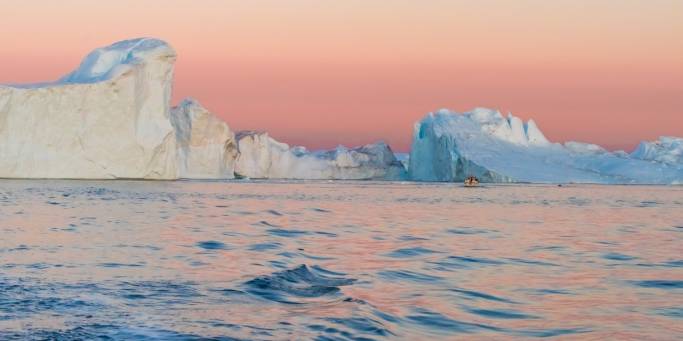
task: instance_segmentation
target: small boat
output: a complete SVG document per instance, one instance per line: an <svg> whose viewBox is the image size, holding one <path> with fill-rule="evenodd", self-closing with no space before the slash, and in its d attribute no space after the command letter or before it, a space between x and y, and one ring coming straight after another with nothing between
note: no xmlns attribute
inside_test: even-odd
<svg viewBox="0 0 683 341"><path fill-rule="evenodd" d="M464 184L464 186L467 187L475 187L479 185L479 179L474 176L469 176L465 179Z"/></svg>

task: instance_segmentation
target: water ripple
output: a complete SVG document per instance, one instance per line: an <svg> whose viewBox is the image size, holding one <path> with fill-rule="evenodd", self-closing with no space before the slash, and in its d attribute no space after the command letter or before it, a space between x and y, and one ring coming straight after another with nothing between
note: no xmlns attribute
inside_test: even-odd
<svg viewBox="0 0 683 341"><path fill-rule="evenodd" d="M212 241L205 241L199 242L198 241L197 246L206 250L224 250L228 249L228 246L222 242L216 241L210 240Z"/></svg>
<svg viewBox="0 0 683 341"><path fill-rule="evenodd" d="M291 304L304 303L296 298L315 298L325 296L334 295L341 291L339 287L353 284L355 279L331 276L332 272L323 269L318 267L314 268L310 268L304 264L296 268L274 273L270 275L258 277L245 283L246 291L250 293L272 301Z"/></svg>
<svg viewBox="0 0 683 341"><path fill-rule="evenodd" d="M511 310L493 309L466 308L468 312L488 318L501 319L538 319L539 317Z"/></svg>
<svg viewBox="0 0 683 341"><path fill-rule="evenodd" d="M635 257L619 253L613 252L612 253L608 253L601 256L605 259L609 260L624 261L628 261L637 259L637 257Z"/></svg>
<svg viewBox="0 0 683 341"><path fill-rule="evenodd" d="M310 234L310 232L301 230L276 229L270 229L266 231L272 235L281 237L294 238L304 235Z"/></svg>
<svg viewBox="0 0 683 341"><path fill-rule="evenodd" d="M440 277L412 271L404 270L388 270L386 271L380 271L379 276L392 280L397 280L429 283L443 279Z"/></svg>
<svg viewBox="0 0 683 341"><path fill-rule="evenodd" d="M515 303L517 302L503 298L481 292L471 290L459 289L449 289L452 291L466 296L472 298L493 301L509 303Z"/></svg>
<svg viewBox="0 0 683 341"><path fill-rule="evenodd" d="M393 258L407 258L436 253L439 253L433 250L421 247L414 247L412 248L407 248L397 249L385 255Z"/></svg>
<svg viewBox="0 0 683 341"><path fill-rule="evenodd" d="M431 330L453 333L473 333L479 330L501 331L500 329L493 326L455 320L436 312L430 311L426 309L417 309L415 314L407 316L407 319L422 326Z"/></svg>
<svg viewBox="0 0 683 341"><path fill-rule="evenodd" d="M632 282L641 287L647 288L666 289L664 290L675 289L683 289L683 280L643 280L639 281Z"/></svg>

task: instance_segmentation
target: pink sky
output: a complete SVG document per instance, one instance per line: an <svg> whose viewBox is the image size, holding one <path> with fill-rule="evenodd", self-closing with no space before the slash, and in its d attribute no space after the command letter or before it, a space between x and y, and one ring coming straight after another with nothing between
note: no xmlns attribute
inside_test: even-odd
<svg viewBox="0 0 683 341"><path fill-rule="evenodd" d="M180 0L114 1L67 0L57 1L7 0L2 3L3 20L0 35L0 83L17 83L53 80L71 71L91 49L124 39L145 36L158 37L172 44L178 50L174 102L190 95L227 121L231 128L265 130L282 141L315 149L333 147L339 144L356 145L382 139L401 151L408 151L414 122L429 112L443 107L463 111L481 105L535 120L550 139L558 142L571 139L601 144L609 148L631 150L638 141L665 135L683 136L683 0L578 0L384 1L350 0L270 1Z"/></svg>

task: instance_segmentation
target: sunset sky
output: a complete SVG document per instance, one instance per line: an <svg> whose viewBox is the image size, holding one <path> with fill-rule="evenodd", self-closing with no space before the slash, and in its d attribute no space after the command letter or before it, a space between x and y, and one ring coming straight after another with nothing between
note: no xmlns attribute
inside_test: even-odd
<svg viewBox="0 0 683 341"><path fill-rule="evenodd" d="M90 50L120 40L144 36L165 39L178 51L174 97L174 104L189 95L198 99L205 107L227 120L233 130L255 129L268 131L279 140L315 149L385 140L400 152L409 150L413 123L430 111L446 108L462 111L481 106L496 108L527 119L533 118L551 140L560 142L572 139L600 144L612 149L633 149L638 141L665 135L683 136L683 0L586 0L374 1L370 0L318 1L125 0L109 1L73 0L51 1L23 0L3 0L0 36L0 83L18 83L54 80L74 69Z"/></svg>

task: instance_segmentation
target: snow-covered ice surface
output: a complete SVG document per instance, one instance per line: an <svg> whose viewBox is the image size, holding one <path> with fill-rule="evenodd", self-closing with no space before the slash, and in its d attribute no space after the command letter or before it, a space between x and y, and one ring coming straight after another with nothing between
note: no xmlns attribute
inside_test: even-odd
<svg viewBox="0 0 683 341"><path fill-rule="evenodd" d="M415 125L409 168L409 176L416 181L461 181L470 174L488 182L593 183L613 183L634 184L639 183L674 184L683 182L683 165L680 160L680 139L663 139L660 143L644 144L631 156L622 152L612 153L596 145L577 142L569 142L563 145L549 142L531 119L527 124L511 114L506 118L496 110L478 108L462 114L446 110L431 113Z"/></svg>
<svg viewBox="0 0 683 341"><path fill-rule="evenodd" d="M155 58L164 58L169 52L170 48L168 44L162 40L146 38L140 38L136 39L128 40L118 42L106 47L96 49L86 56L78 68L58 81L63 84L72 83L80 84L101 82L115 78L136 68L136 66L145 64L155 60Z"/></svg>
<svg viewBox="0 0 683 341"><path fill-rule="evenodd" d="M167 44L157 39L136 39L122 42L96 50L86 57L78 69L57 82L21 87L0 85L0 178L127 178L172 179L177 178L176 143L174 130L169 120L171 90L176 52Z"/></svg>

